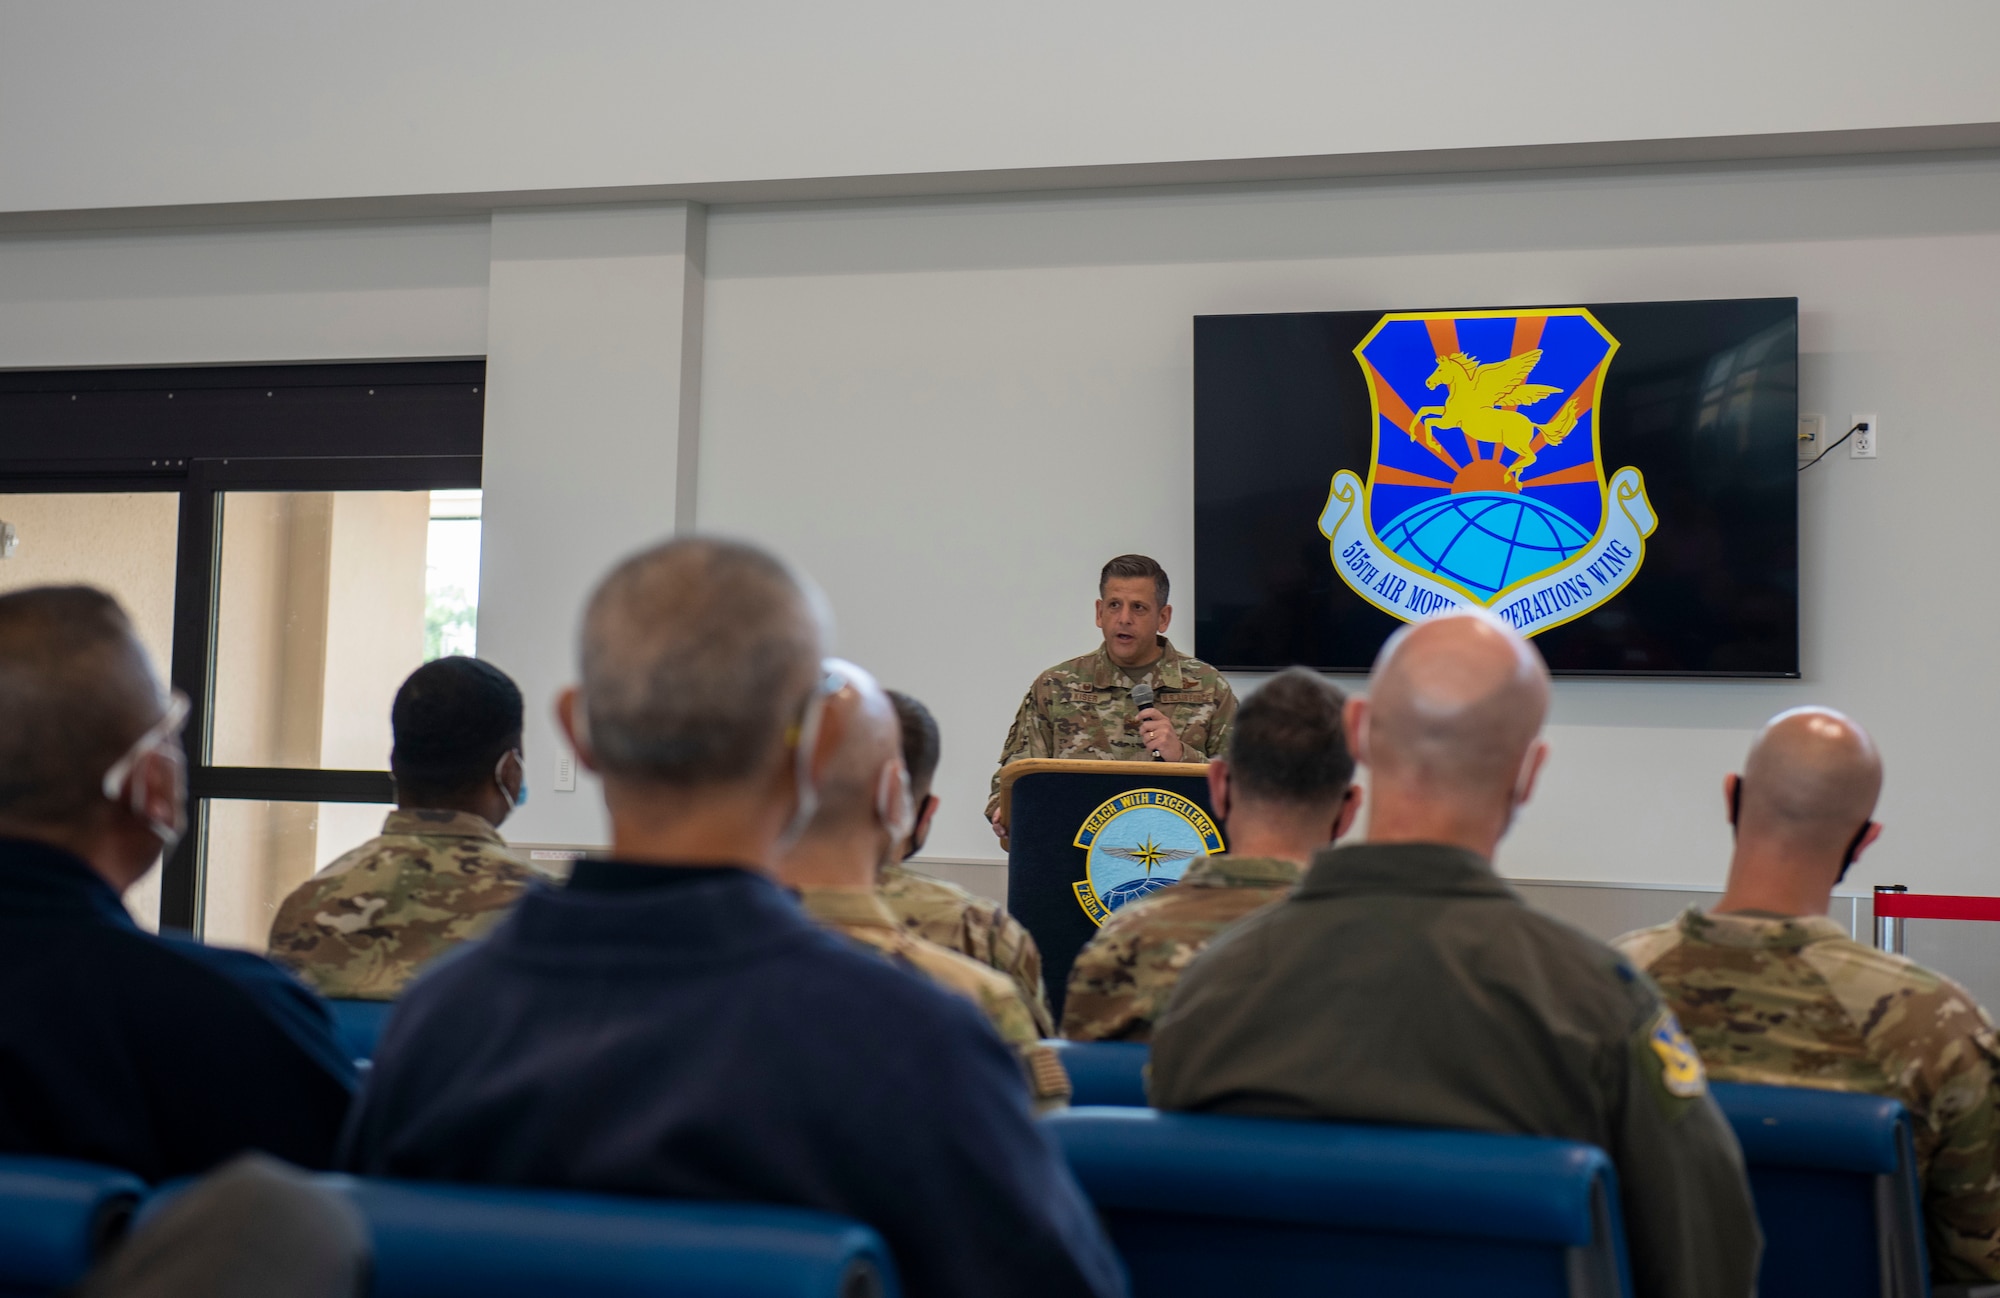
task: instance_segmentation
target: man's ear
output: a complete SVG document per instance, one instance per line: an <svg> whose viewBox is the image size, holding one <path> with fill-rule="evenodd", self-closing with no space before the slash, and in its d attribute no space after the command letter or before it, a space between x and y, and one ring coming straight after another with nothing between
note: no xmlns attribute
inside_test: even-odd
<svg viewBox="0 0 2000 1298"><path fill-rule="evenodd" d="M1858 861L1864 852L1877 841L1883 831L1883 826L1878 822L1871 820L1852 852L1850 861Z"/></svg>
<svg viewBox="0 0 2000 1298"><path fill-rule="evenodd" d="M1344 795L1342 805L1337 813L1328 842L1337 841L1348 832L1356 820L1364 802L1365 791L1361 785L1354 783L1349 786Z"/></svg>
<svg viewBox="0 0 2000 1298"><path fill-rule="evenodd" d="M574 753L580 766L594 774L600 770L590 746L587 723L583 712L578 687L570 686L561 691L556 701L555 711L559 727Z"/></svg>
<svg viewBox="0 0 2000 1298"><path fill-rule="evenodd" d="M1227 820L1229 813L1229 765L1226 759L1216 758L1206 764L1205 775L1214 817L1219 822Z"/></svg>
<svg viewBox="0 0 2000 1298"><path fill-rule="evenodd" d="M1364 697L1350 697L1343 706L1342 714L1343 728L1350 752L1358 763L1365 765L1370 764L1368 737L1368 700Z"/></svg>
<svg viewBox="0 0 2000 1298"><path fill-rule="evenodd" d="M1740 775L1732 773L1725 776L1723 783L1723 795L1727 821L1733 830L1737 828L1740 814Z"/></svg>
<svg viewBox="0 0 2000 1298"><path fill-rule="evenodd" d="M1173 610L1171 604L1161 606L1160 612L1159 631L1166 632L1171 622Z"/></svg>
<svg viewBox="0 0 2000 1298"><path fill-rule="evenodd" d="M906 860L921 851L927 839L933 818L940 804L940 800L936 795L926 794L922 800L902 858Z"/></svg>
<svg viewBox="0 0 2000 1298"><path fill-rule="evenodd" d="M1102 630L1104 623L1104 600L1100 598L1095 601L1094 608L1094 625Z"/></svg>
<svg viewBox="0 0 2000 1298"><path fill-rule="evenodd" d="M1515 803L1516 807L1524 805L1531 799L1540 773L1548 756L1549 746L1545 739L1537 739L1530 748L1524 760L1520 779L1517 785Z"/></svg>

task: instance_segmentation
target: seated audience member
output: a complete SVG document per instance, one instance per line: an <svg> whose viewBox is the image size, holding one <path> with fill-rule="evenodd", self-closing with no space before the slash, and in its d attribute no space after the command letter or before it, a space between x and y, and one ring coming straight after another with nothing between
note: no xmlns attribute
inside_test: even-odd
<svg viewBox="0 0 2000 1298"><path fill-rule="evenodd" d="M496 829L525 797L522 696L512 680L492 665L467 657L446 657L420 667L399 689L390 711L394 745L390 760L398 801L379 836L336 859L284 899L268 938L270 954L327 997L393 1000L426 964L461 942L486 936L532 881L549 877L511 856Z"/></svg>
<svg viewBox="0 0 2000 1298"><path fill-rule="evenodd" d="M1342 729L1343 692L1313 672L1294 667L1273 677L1240 706L1223 755L1207 767L1211 803L1224 826L1228 853L1196 859L1177 884L1120 907L1078 955L1070 973L1064 1006L1063 1035L1073 1040L1148 1041L1184 970L1223 930L1289 895L1315 851L1345 833L1361 803L1361 790L1353 782L1354 765Z"/></svg>
<svg viewBox="0 0 2000 1298"><path fill-rule="evenodd" d="M366 1298L373 1244L358 1210L336 1189L266 1156L242 1155L172 1197L112 1250L66 1298Z"/></svg>
<svg viewBox="0 0 2000 1298"><path fill-rule="evenodd" d="M898 715L873 678L850 663L829 662L829 670L841 683L826 705L828 720L838 722L839 745L827 760L813 820L779 863L777 878L796 890L807 913L825 926L866 945L979 1006L1001 1038L1020 1058L1038 1109L1066 1104L1072 1086L1053 1049L1042 1043L1032 1014L1015 983L997 970L906 932L875 891L877 870L905 840L910 828L911 792L900 752Z"/></svg>
<svg viewBox="0 0 2000 1298"><path fill-rule="evenodd" d="M843 717L822 725L828 691L818 598L778 561L747 545L687 537L635 556L612 572L590 598L581 638L582 684L561 697L557 712L584 765L600 774L613 837L610 859L579 862L564 888L530 890L492 936L437 966L408 991L387 1025L365 1096L346 1136L345 1165L364 1174L797 1205L856 1217L882 1233L911 1295L1107 1295L1123 1292L1121 1270L1086 1201L1034 1119L1018 1063L973 1005L817 926L770 876L787 843L806 826Z"/></svg>
<svg viewBox="0 0 2000 1298"><path fill-rule="evenodd" d="M956 885L919 872L902 863L921 851L940 802L931 789L941 755L941 739L936 721L924 704L905 693L889 690L902 730L903 756L918 811L904 845L880 871L880 895L913 935L966 955L1013 978L1034 1013L1037 1031L1045 1036L1055 1031L1043 979L1040 953L1031 934L999 904Z"/></svg>
<svg viewBox="0 0 2000 1298"><path fill-rule="evenodd" d="M84 587L50 587L0 596L0 986L0 1151L74 1158L124 1168L150 1181L199 1173L244 1150L262 1150L308 1166L327 1166L349 1104L353 1066L337 1046L326 1007L285 973L258 956L145 933L132 921L120 898L176 842L185 826L185 760L179 743L187 700L163 701L160 686L125 614L109 595Z"/></svg>
<svg viewBox="0 0 2000 1298"><path fill-rule="evenodd" d="M1725 895L1710 913L1693 907L1672 923L1622 936L1614 944L1651 975L1679 1015L1711 1076L1724 1080L1878 1093L1899 1099L1913 1116L1933 1276L1944 1282L2000 1281L2000 1043L1991 1020L1961 986L1908 960L1858 943L1827 915L1832 889L1881 829L1871 820L1882 781L1882 762L1867 732L1837 711L1805 707L1774 717L1754 742L1741 775L1728 775L1723 788L1735 839Z"/></svg>
<svg viewBox="0 0 2000 1298"><path fill-rule="evenodd" d="M1606 1149L1617 1168L1636 1294L1650 1298L1749 1295L1760 1245L1739 1147L1707 1092L1700 1063L1651 985L1605 945L1530 909L1494 874L1490 858L1518 808L1528 800L1547 750L1538 737L1550 693L1545 668L1532 647L1490 614L1452 614L1400 630L1382 649L1367 698L1346 703L1346 733L1356 758L1371 769L1367 841L1320 851L1294 894L1224 934L1186 973L1154 1035L1149 1088L1159 1108L1522 1133L1578 1140Z"/></svg>

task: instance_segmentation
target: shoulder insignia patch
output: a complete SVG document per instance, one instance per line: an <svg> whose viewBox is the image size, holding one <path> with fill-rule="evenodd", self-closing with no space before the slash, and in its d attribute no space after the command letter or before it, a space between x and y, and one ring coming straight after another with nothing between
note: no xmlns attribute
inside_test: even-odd
<svg viewBox="0 0 2000 1298"><path fill-rule="evenodd" d="M1161 789L1136 789L1110 799L1094 810L1079 829L1072 845L1086 849L1086 877L1072 884L1080 905L1094 924L1101 927L1110 914L1126 903L1177 882L1191 860L1225 850L1219 829L1200 807L1183 796Z"/></svg>
<svg viewBox="0 0 2000 1298"><path fill-rule="evenodd" d="M1663 1085L1670 1094L1680 1098L1692 1098L1707 1092L1706 1076L1698 1054L1688 1039L1673 1013L1663 1008L1649 1033L1648 1044L1661 1063Z"/></svg>

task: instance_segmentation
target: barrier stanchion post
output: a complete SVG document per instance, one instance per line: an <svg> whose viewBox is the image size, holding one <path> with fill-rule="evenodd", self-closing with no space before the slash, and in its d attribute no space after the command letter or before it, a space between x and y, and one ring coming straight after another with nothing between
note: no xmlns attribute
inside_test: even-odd
<svg viewBox="0 0 2000 1298"><path fill-rule="evenodd" d="M1877 906L1875 920L1875 945L1878 949L1897 954L1904 953L1904 919L1900 917L1885 916L1880 913L1881 907ZM1884 894L1906 893L1908 889L1903 885L1876 885L1873 891L1878 899Z"/></svg>

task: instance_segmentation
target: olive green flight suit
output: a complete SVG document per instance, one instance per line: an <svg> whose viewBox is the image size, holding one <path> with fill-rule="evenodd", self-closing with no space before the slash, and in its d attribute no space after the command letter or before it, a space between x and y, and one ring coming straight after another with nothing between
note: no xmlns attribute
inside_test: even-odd
<svg viewBox="0 0 2000 1298"><path fill-rule="evenodd" d="M1635 1292L1643 1298L1721 1298L1752 1293L1760 1242L1738 1142L1709 1096L1699 1059L1652 983L1609 947L1527 907L1475 854L1445 845L1391 844L1322 849L1294 895L1224 933L1186 972L1154 1034L1149 1085L1152 1102L1162 1109L1403 1124L1565 1138L1602 1147L1617 1168Z"/></svg>

